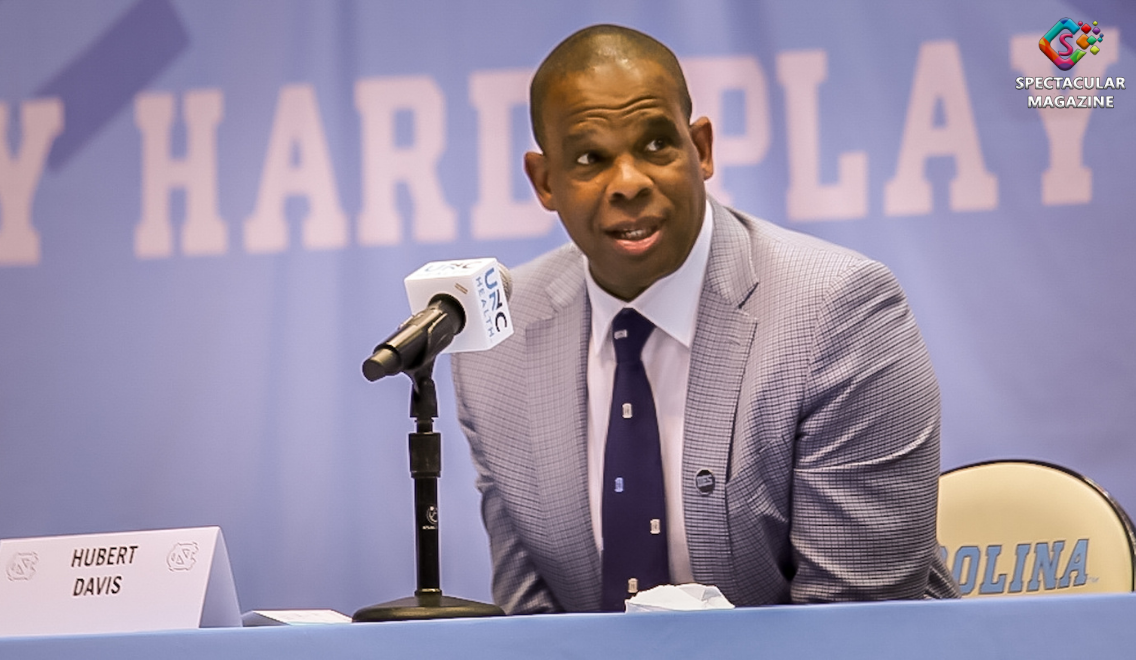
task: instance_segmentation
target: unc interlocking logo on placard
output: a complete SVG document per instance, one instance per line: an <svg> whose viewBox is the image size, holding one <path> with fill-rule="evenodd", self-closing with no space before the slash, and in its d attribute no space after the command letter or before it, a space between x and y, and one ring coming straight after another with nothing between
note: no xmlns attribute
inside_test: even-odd
<svg viewBox="0 0 1136 660"><path fill-rule="evenodd" d="M170 551L167 556L167 565L170 571L188 571L192 569L196 562L196 555L198 551L198 546L196 542L188 543L177 543Z"/></svg>
<svg viewBox="0 0 1136 660"><path fill-rule="evenodd" d="M24 581L29 580L34 576L36 571L35 567L38 561L38 555L35 553L17 553L9 563L6 569L7 578L11 581Z"/></svg>
<svg viewBox="0 0 1136 660"><path fill-rule="evenodd" d="M474 270L478 267L478 263L472 263L477 260L454 260L450 261L431 262L425 265L420 269L420 272L435 275L459 275Z"/></svg>

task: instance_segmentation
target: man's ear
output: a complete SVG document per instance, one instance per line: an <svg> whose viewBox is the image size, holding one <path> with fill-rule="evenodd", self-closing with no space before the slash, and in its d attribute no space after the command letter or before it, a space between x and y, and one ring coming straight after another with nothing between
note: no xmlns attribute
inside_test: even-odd
<svg viewBox="0 0 1136 660"><path fill-rule="evenodd" d="M707 117L701 117L690 125L690 135L699 156L700 167L704 180L711 178L714 172L712 153L713 149L713 131L710 121Z"/></svg>
<svg viewBox="0 0 1136 660"><path fill-rule="evenodd" d="M545 154L536 152L525 152L524 157L524 169L542 206L548 211L556 211L555 200L549 182L549 171Z"/></svg>

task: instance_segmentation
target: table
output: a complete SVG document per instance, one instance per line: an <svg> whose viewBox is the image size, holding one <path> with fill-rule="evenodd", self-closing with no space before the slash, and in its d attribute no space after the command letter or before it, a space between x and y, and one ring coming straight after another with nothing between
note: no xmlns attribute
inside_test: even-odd
<svg viewBox="0 0 1136 660"><path fill-rule="evenodd" d="M271 658L275 660L393 658L529 659L534 658L706 659L713 660L768 658L1040 658L1136 658L1136 594L988 598L962 601L927 601L784 606L700 612L668 613L549 615L460 620L196 630L121 634L0 639L0 659L66 658L109 659Z"/></svg>

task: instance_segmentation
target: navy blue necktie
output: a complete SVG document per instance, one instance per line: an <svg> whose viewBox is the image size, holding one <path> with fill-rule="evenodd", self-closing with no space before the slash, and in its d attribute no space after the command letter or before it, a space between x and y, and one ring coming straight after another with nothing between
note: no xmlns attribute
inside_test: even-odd
<svg viewBox="0 0 1136 660"><path fill-rule="evenodd" d="M640 355L643 347L655 326L633 309L625 308L613 320L613 340L617 360L605 452L602 509L603 560L603 589L602 608L606 611L624 611L624 601L630 595L669 582L665 498L659 432L652 391Z"/></svg>

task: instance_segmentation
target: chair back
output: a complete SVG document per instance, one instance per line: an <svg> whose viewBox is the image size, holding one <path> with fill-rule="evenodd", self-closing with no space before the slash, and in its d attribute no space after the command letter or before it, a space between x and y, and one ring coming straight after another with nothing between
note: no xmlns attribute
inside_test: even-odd
<svg viewBox="0 0 1136 660"><path fill-rule="evenodd" d="M938 536L942 553L965 597L1134 591L1136 534L1129 518L1116 501L1092 481L1068 469L1037 461L1008 460L979 463L949 470L939 478Z"/></svg>

